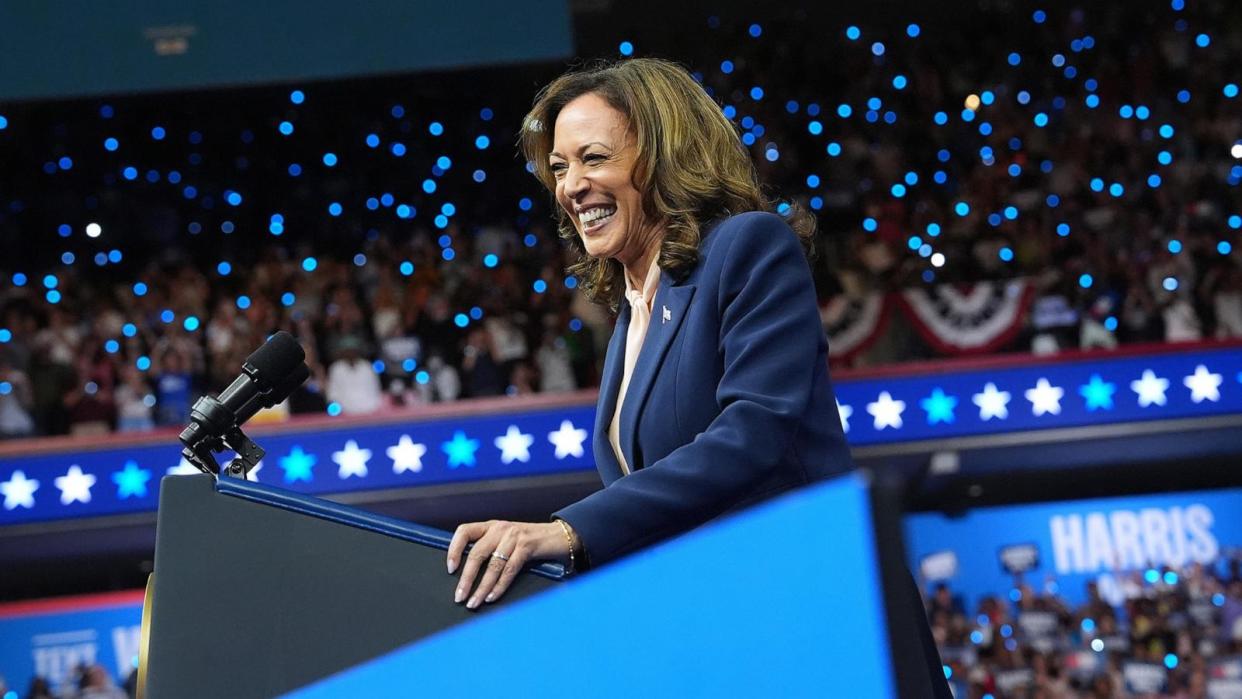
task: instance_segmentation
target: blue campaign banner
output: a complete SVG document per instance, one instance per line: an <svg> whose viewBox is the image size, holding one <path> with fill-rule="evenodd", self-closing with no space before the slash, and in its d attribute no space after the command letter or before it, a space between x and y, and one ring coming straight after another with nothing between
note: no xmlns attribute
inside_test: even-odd
<svg viewBox="0 0 1242 699"><path fill-rule="evenodd" d="M594 468L589 434L594 412L590 405L504 414L475 415L378 425L351 426L325 430L303 431L295 428L255 437L268 454L250 474L251 479L311 494L324 494L558 473ZM131 446L87 452L45 454L7 459L0 466L1 524L156 510L159 478L199 471L181 458L175 438L168 444Z"/></svg>
<svg viewBox="0 0 1242 699"><path fill-rule="evenodd" d="M1014 600L1016 579L1004 564L1016 548L1034 555L1023 557L1032 563L1020 579L1037 591L1051 590L1074 605L1085 602L1087 582L1097 582L1102 598L1114 604L1121 602L1124 584L1137 573L1148 583L1170 582L1167 577L1195 563L1214 568L1242 545L1242 489L1233 489L980 508L958 517L935 513L914 514L905 518L905 533L910 566L926 587L940 581L964 596L969 612L982 596L993 595Z"/></svg>
<svg viewBox="0 0 1242 699"><path fill-rule="evenodd" d="M990 369L949 372L926 375L837 382L837 397L851 446L1105 424L1242 413L1242 348L1228 348L1136 356L1110 357Z"/></svg>
<svg viewBox="0 0 1242 699"><path fill-rule="evenodd" d="M33 676L38 675L48 680L54 690L72 679L73 671L80 665L100 664L119 683L124 681L136 667L139 650L143 592L139 590L69 598L42 600L0 605L0 672L13 690L24 691Z"/></svg>
<svg viewBox="0 0 1242 699"><path fill-rule="evenodd" d="M853 447L956 437L1155 420L1242 414L1242 347L1223 347L1133 356L1100 355L1068 361L1034 360L1020 365L948 370L939 373L839 379L835 384L843 426ZM316 495L593 470L594 397L589 394L558 403L495 402L495 412L411 418L407 421L334 422L330 420L257 428L253 436L268 452L254 479ZM179 446L171 434L163 444L111 442L93 449L12 455L0 459L0 525L155 511L159 479L169 473L193 472L191 465L181 462ZM463 412L451 405L445 411Z"/></svg>

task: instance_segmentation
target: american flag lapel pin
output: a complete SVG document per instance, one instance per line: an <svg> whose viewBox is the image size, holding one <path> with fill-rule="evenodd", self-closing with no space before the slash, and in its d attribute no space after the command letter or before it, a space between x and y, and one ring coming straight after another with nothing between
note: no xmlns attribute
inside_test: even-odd
<svg viewBox="0 0 1242 699"><path fill-rule="evenodd" d="M662 306L662 323L665 323L671 320L671 313L667 306Z"/></svg>

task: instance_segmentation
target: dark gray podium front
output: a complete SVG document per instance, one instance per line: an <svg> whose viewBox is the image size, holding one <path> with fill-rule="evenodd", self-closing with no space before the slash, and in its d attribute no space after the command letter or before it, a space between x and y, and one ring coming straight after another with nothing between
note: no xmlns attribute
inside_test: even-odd
<svg viewBox="0 0 1242 699"><path fill-rule="evenodd" d="M445 573L444 558L450 537L447 533L260 484L205 475L165 477L161 485L154 570L148 591L146 652L141 673L146 698L271 697L304 685L488 611L489 605L474 613L451 601L456 578ZM559 566L544 564L519 577L505 599L523 598L554 584L562 576Z"/></svg>

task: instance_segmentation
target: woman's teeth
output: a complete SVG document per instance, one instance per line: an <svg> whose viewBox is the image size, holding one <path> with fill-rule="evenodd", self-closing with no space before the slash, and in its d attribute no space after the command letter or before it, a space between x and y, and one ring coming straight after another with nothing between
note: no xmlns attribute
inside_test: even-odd
<svg viewBox="0 0 1242 699"><path fill-rule="evenodd" d="M607 222L616 213L616 208L594 208L579 214L579 220L584 228L594 228Z"/></svg>

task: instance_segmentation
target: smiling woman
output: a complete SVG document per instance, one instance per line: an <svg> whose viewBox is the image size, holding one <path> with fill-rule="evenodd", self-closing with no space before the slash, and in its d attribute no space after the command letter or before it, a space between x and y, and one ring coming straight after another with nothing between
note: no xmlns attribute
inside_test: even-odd
<svg viewBox="0 0 1242 699"><path fill-rule="evenodd" d="M468 543L474 544L462 567L455 598L473 608L500 597L527 562L555 558L572 571L602 564L728 513L853 469L828 371L828 349L809 266L814 221L798 207L782 204L778 216L762 194L755 168L731 121L684 69L666 61L634 59L566 74L543 89L525 120L521 146L535 173L555 199L560 234L580 256L570 269L590 299L620 312L606 356L592 436L593 455L605 488L556 512L549 523L473 522L458 527L446 556L449 574L457 570ZM950 696L924 617L916 613L929 676L938 696ZM817 537L850 536L852 532L803 532L809 552L817 550ZM721 560L722 569L738 561Z"/></svg>
<svg viewBox="0 0 1242 699"><path fill-rule="evenodd" d="M626 232L640 234L640 241L626 243L627 251L653 242L641 236L645 228L661 228L660 266L679 277L697 263L702 225L713 219L749 211L772 211L773 203L764 197L753 163L735 128L720 108L682 67L661 60L636 59L614 64L605 63L560 77L541 91L525 121L521 138L522 150L538 178L556 198L560 236L582 255L568 271L578 277L587 297L616 311L624 293L620 274L627 261L615 258L605 244L620 245L619 232L602 241L582 225L583 206L607 201L624 213L616 217ZM785 218L810 256L814 231L814 218L796 206ZM645 271L643 264L634 264L636 270ZM629 224L623 217L628 205ZM595 191L582 187L595 184Z"/></svg>
<svg viewBox="0 0 1242 699"><path fill-rule="evenodd" d="M662 227L659 222L644 215L642 197L631 180L638 148L624 116L596 94L585 94L573 100L558 114L555 131L560 137L547 157L549 167L555 179L555 197L566 218L576 230L588 256L595 259L613 259L629 270L645 270L662 237Z"/></svg>
<svg viewBox="0 0 1242 699"><path fill-rule="evenodd" d="M761 191L755 168L732 123L684 69L665 61L637 59L566 74L542 90L525 120L521 146L536 175L555 199L560 234L580 256L570 269L590 299L616 311L626 297L606 359L592 444L605 489L558 512L550 523L476 522L459 526L447 556L448 572L462 571L455 598L471 607L499 598L525 564L534 559L557 559L572 569L597 565L691 528L721 514L852 468L827 372L827 343L820 325L809 265L814 220L796 207L779 218Z"/></svg>
<svg viewBox="0 0 1242 699"><path fill-rule="evenodd" d="M814 220L795 207L780 217L762 194L754 166L731 121L684 69L661 60L635 59L567 74L543 89L526 119L521 145L536 174L555 199L560 236L580 255L570 269L590 299L620 313L607 354L592 439L595 458L605 488L557 512L549 523L475 522L459 526L448 553L448 571L462 570L455 597L473 607L500 597L523 566L535 559L554 559L579 570L599 565L735 510L852 468L828 374L827 351L808 262Z"/></svg>

